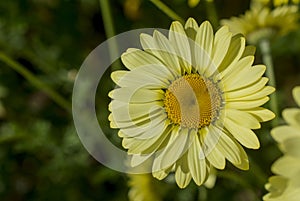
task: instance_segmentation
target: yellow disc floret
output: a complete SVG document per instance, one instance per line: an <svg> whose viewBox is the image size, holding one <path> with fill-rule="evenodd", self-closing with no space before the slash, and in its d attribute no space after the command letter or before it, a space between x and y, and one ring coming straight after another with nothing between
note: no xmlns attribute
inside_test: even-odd
<svg viewBox="0 0 300 201"><path fill-rule="evenodd" d="M166 91L165 95L164 104L168 117L173 123L178 124L184 127L193 128L201 128L207 126L217 118L222 103L222 99L220 91L218 86L209 79L204 79L200 74L195 73L191 74L185 75L172 82Z"/></svg>

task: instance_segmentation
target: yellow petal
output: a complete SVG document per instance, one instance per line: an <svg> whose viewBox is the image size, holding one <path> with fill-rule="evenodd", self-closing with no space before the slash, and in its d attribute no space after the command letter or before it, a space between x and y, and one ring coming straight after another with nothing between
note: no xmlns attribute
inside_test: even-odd
<svg viewBox="0 0 300 201"><path fill-rule="evenodd" d="M216 32L215 37L212 53L212 65L214 65L215 66L211 69L216 69L219 67L225 56L228 51L230 44L232 36L232 34L233 33L229 32L228 27L224 26L223 26ZM210 76L209 74L208 76Z"/></svg>
<svg viewBox="0 0 300 201"><path fill-rule="evenodd" d="M160 180L164 179L169 173L172 169L172 165L171 167L169 167L159 171L152 171L152 173L153 177L154 177Z"/></svg>
<svg viewBox="0 0 300 201"><path fill-rule="evenodd" d="M300 107L300 86L296 87L295 87L292 92L293 94L294 99L299 107Z"/></svg>
<svg viewBox="0 0 300 201"><path fill-rule="evenodd" d="M254 108L249 110L243 110L249 113L254 115L260 122L263 122L268 121L274 118L275 116L275 114L271 111L267 109L260 107L256 107L258 108Z"/></svg>
<svg viewBox="0 0 300 201"><path fill-rule="evenodd" d="M294 127L298 127L300 130L300 109L296 108L288 108L283 110L282 115L286 122L290 125Z"/></svg>
<svg viewBox="0 0 300 201"><path fill-rule="evenodd" d="M275 128L274 127L271 131L271 134L274 139L278 142L281 143L286 140L289 139L293 138L298 137L300 136L300 134L299 130L290 126L280 126Z"/></svg>
<svg viewBox="0 0 300 201"><path fill-rule="evenodd" d="M248 160L247 156L244 151L242 147L232 139L229 136L219 129L215 127L212 127L212 132L210 132L210 134L218 136L217 138L219 139L218 143L216 144L216 148L233 164L237 167L241 169L248 169Z"/></svg>
<svg viewBox="0 0 300 201"><path fill-rule="evenodd" d="M188 72L191 72L191 63L192 65L191 56L191 49L189 44L189 40L186 35L185 31L183 27L179 22L176 21L171 24L171 25L169 33L169 39L174 48L177 55L180 59L179 61L182 61L182 66L184 66Z"/></svg>
<svg viewBox="0 0 300 201"><path fill-rule="evenodd" d="M253 84L244 88L232 91L226 92L225 94L226 98L232 100L244 97L255 93L260 90L265 86L269 79L265 77L263 77Z"/></svg>
<svg viewBox="0 0 300 201"><path fill-rule="evenodd" d="M287 154L291 156L298 157L299 160L300 158L300 148L299 150L300 142L300 136L298 137L287 139L284 141L283 140L282 147L283 151Z"/></svg>
<svg viewBox="0 0 300 201"><path fill-rule="evenodd" d="M236 63L241 57L245 49L245 38L241 37L241 35L236 35L232 37L230 45L226 55L223 60L219 67L218 71L223 73L222 74L223 76L230 72L235 65ZM219 78L222 79L222 77Z"/></svg>
<svg viewBox="0 0 300 201"><path fill-rule="evenodd" d="M153 171L156 172L171 166L184 154L186 150L186 146L188 139L188 130L186 129L182 129L178 127L174 127L167 145L163 149L156 153L157 155L154 161L153 166Z"/></svg>
<svg viewBox="0 0 300 201"><path fill-rule="evenodd" d="M219 142L219 135L222 135L220 134L214 134L214 130L212 130L211 126L208 128L202 128L200 133L201 143L205 145L206 149L204 149L205 155L210 163L215 167L219 169L224 169L225 167L226 161L224 156L216 147Z"/></svg>
<svg viewBox="0 0 300 201"><path fill-rule="evenodd" d="M300 165L300 160L294 157L288 156L284 156L276 160L272 166L271 170L276 174L291 178L295 176L296 176L297 173L299 173Z"/></svg>
<svg viewBox="0 0 300 201"><path fill-rule="evenodd" d="M121 87L123 88L118 88L113 90L109 92L108 96L113 99L121 101L127 103L135 104L136 103L146 103L153 102L161 100L163 100L164 96L164 92L161 90L151 90L143 88L138 88L138 89L130 87Z"/></svg>
<svg viewBox="0 0 300 201"><path fill-rule="evenodd" d="M230 119L226 117L225 122L225 126L228 130L234 137L236 139L244 146L251 149L257 149L261 146L260 145L259 141L256 135L252 130L239 125ZM239 118L238 116L237 118Z"/></svg>
<svg viewBox="0 0 300 201"><path fill-rule="evenodd" d="M228 79L225 81L223 83L226 90L227 91L229 91L239 89L248 85L252 84L260 79L264 73L266 69L267 68L263 65L256 65L247 70L243 71L234 75L234 78L230 79Z"/></svg>
<svg viewBox="0 0 300 201"><path fill-rule="evenodd" d="M250 114L244 111L237 110L233 109L230 109L226 110L226 118L229 118L234 122L241 126L248 128L254 129L258 129L261 127L259 121L254 117Z"/></svg>
<svg viewBox="0 0 300 201"><path fill-rule="evenodd" d="M175 178L176 182L180 188L185 188L190 182L192 177L191 176L187 162L187 154L184 154L176 163Z"/></svg>
<svg viewBox="0 0 300 201"><path fill-rule="evenodd" d="M207 21L206 21L202 23L198 29L195 40L195 51L196 63L196 67L200 73L201 74L203 74L210 63L212 59L212 52L213 42L214 38L213 31L211 24Z"/></svg>
<svg viewBox="0 0 300 201"><path fill-rule="evenodd" d="M188 151L188 164L190 169L191 175L196 184L200 186L203 182L205 182L208 176L209 171L207 162L206 161L205 156L200 144L198 135L197 131L193 130L191 132L191 139L192 143Z"/></svg>
<svg viewBox="0 0 300 201"><path fill-rule="evenodd" d="M226 102L225 105L226 108L241 109L245 110L255 108L260 106L266 103L269 99L269 97L265 97L260 99L248 101L234 101Z"/></svg>
<svg viewBox="0 0 300 201"><path fill-rule="evenodd" d="M189 18L186 23L185 26L185 30L188 38L190 39L189 42L191 42L191 46L192 48L194 44L195 43L190 41L190 40L195 41L195 39L197 32L199 26L198 25L195 19L191 18ZM190 56L192 56L193 59L194 57L194 53ZM193 52L193 49L190 50Z"/></svg>

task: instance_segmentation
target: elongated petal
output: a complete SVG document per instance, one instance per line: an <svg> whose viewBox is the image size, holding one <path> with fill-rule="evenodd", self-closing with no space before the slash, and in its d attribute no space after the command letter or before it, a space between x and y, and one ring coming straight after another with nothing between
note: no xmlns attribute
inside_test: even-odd
<svg viewBox="0 0 300 201"><path fill-rule="evenodd" d="M266 103L269 99L269 97L265 97L260 99L248 101L231 101L226 103L225 107L229 108L238 109L248 110L254 108L258 107Z"/></svg>
<svg viewBox="0 0 300 201"><path fill-rule="evenodd" d="M212 50L214 37L212 28L209 22L207 21L200 25L199 29L198 29L195 41L196 41L195 45L194 49L195 47L196 69L201 73L199 74L203 74L212 61Z"/></svg>
<svg viewBox="0 0 300 201"><path fill-rule="evenodd" d="M300 86L294 88L292 94L293 92L293 95L294 99L299 107L300 107Z"/></svg>
<svg viewBox="0 0 300 201"><path fill-rule="evenodd" d="M191 56L191 49L189 44L189 40L187 37L183 27L180 22L173 22L170 28L169 35L169 39L174 48L177 55L182 63L181 65L185 67L188 72L191 72L191 63L192 65Z"/></svg>
<svg viewBox="0 0 300 201"><path fill-rule="evenodd" d="M259 121L255 117L248 113L243 111L231 109L227 109L226 112L227 118L231 119L234 122L241 126L248 128L254 129L258 129L261 127Z"/></svg>
<svg viewBox="0 0 300 201"><path fill-rule="evenodd" d="M269 121L270 120L274 118L275 116L275 114L271 111L267 109L260 107L254 107L256 108L252 108L248 110L244 110L244 111L249 113L253 115L261 122Z"/></svg>
<svg viewBox="0 0 300 201"><path fill-rule="evenodd" d="M258 149L260 146L259 140L258 139L254 132L250 129L244 127L236 123L230 119L229 118L225 120L225 126L230 132L234 137L236 139L243 145L248 148L254 149Z"/></svg>
<svg viewBox="0 0 300 201"><path fill-rule="evenodd" d="M232 91L226 92L225 95L227 98L228 99L232 100L240 98L247 97L249 95L251 95L259 91L265 86L268 81L268 78L264 77L258 81L251 85L244 88Z"/></svg>
<svg viewBox="0 0 300 201"><path fill-rule="evenodd" d="M290 125L294 127L298 127L300 130L300 109L296 108L289 108L285 109L282 113L282 114L286 122Z"/></svg>
<svg viewBox="0 0 300 201"><path fill-rule="evenodd" d="M177 127L175 127L172 132L168 144L160 151L159 152L154 161L153 168L154 171L159 171L168 167L175 163L184 153L186 151L186 147L187 141L189 135L187 129L180 129Z"/></svg>

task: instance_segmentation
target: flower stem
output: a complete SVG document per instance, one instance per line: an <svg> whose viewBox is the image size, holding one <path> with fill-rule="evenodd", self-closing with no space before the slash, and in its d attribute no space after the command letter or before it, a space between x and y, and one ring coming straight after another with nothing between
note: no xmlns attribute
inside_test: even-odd
<svg viewBox="0 0 300 201"><path fill-rule="evenodd" d="M163 12L169 17L173 20L176 20L182 23L183 24L184 24L184 20L177 14L171 9L169 7L159 0L150 0L153 4Z"/></svg>
<svg viewBox="0 0 300 201"><path fill-rule="evenodd" d="M26 79L34 86L42 91L50 97L53 101L66 110L66 111L71 112L71 104L59 94L54 90L47 85L39 79L22 65L19 63L15 61L5 54L1 52L0 53L0 60L6 64L14 70L20 74Z"/></svg>
<svg viewBox="0 0 300 201"><path fill-rule="evenodd" d="M207 0L205 1L206 7L206 9L208 14L208 18L209 20L212 24L215 29L219 27L219 23L218 16L216 9L215 4L213 0Z"/></svg>
<svg viewBox="0 0 300 201"><path fill-rule="evenodd" d="M207 201L207 190L204 186L200 186L198 189L198 201Z"/></svg>
<svg viewBox="0 0 300 201"><path fill-rule="evenodd" d="M108 44L109 46L109 53L111 58L118 58L118 54L119 52L117 43L114 39L113 37L117 34L115 34L114 24L110 7L109 0L99 0L100 7L102 15L103 22L106 35L107 38L111 38L111 40L112 42ZM112 64L112 71L117 70L119 65L120 67L121 65L121 64L118 59L116 62L117 63Z"/></svg>
<svg viewBox="0 0 300 201"><path fill-rule="evenodd" d="M219 171L217 172L217 176L223 178L228 179L232 181L234 181L242 186L247 189L251 189L251 185L246 182L248 181L245 181L242 177L238 175L234 172L232 171L228 171L229 170L225 171Z"/></svg>
<svg viewBox="0 0 300 201"><path fill-rule="evenodd" d="M270 43L268 39L262 39L259 43L262 54L262 57L263 61L267 68L266 71L266 75L269 79L269 84L274 87L276 88L276 82L273 63L271 52ZM271 110L275 113L276 117L272 121L272 125L273 127L277 125L278 125L278 114L279 116L278 107L278 103L277 94L275 91L274 93L270 95L270 106Z"/></svg>

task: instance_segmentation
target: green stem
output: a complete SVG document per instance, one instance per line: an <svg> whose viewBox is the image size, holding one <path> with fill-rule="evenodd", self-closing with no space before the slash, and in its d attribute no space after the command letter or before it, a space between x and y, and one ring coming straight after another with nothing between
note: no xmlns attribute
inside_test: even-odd
<svg viewBox="0 0 300 201"><path fill-rule="evenodd" d="M0 60L6 64L14 70L20 74L26 79L34 86L42 91L46 94L55 102L60 106L69 112L71 112L71 104L59 94L39 79L22 65L19 63L15 61L5 54L1 52L0 53Z"/></svg>
<svg viewBox="0 0 300 201"><path fill-rule="evenodd" d="M236 172L225 170L227 171L219 171L217 172L217 176L223 178L228 179L234 181L244 187L244 188L251 189L251 185L248 184L247 181L246 181L240 176L235 173Z"/></svg>
<svg viewBox="0 0 300 201"><path fill-rule="evenodd" d="M218 16L216 9L215 4L213 0L207 0L205 1L206 7L206 9L208 14L208 18L209 20L212 24L215 29L219 27L219 23Z"/></svg>
<svg viewBox="0 0 300 201"><path fill-rule="evenodd" d="M262 54L262 57L263 61L267 68L266 71L266 75L269 79L269 83L271 87L272 86L276 88L276 83L274 69L272 57L271 52L270 43L268 39L262 39L259 43ZM278 103L277 94L275 91L274 93L270 95L270 106L271 110L275 113L276 116L272 123L273 128L274 126L278 125L278 118L279 114L278 109Z"/></svg>
<svg viewBox="0 0 300 201"><path fill-rule="evenodd" d="M169 7L159 0L150 0L153 4L163 12L169 17L173 20L175 20L181 22L183 24L184 24L184 20L171 9Z"/></svg>
<svg viewBox="0 0 300 201"><path fill-rule="evenodd" d="M249 170L249 173L252 174L255 179L256 183L259 187L263 187L264 185L267 181L268 177L258 164L253 160L252 161L250 157L249 156L250 162L250 166L251 166Z"/></svg>
<svg viewBox="0 0 300 201"><path fill-rule="evenodd" d="M204 186L200 186L198 189L198 201L206 201L207 199L207 190Z"/></svg>
<svg viewBox="0 0 300 201"><path fill-rule="evenodd" d="M111 58L118 58L119 53L118 46L116 41L113 37L115 36L114 24L110 7L109 0L99 0L100 7L102 15L103 22L106 35L107 38L110 38L111 42L111 43L107 44L109 45L109 53ZM121 64L118 59L112 66L112 71L119 69L118 66L121 66Z"/></svg>

